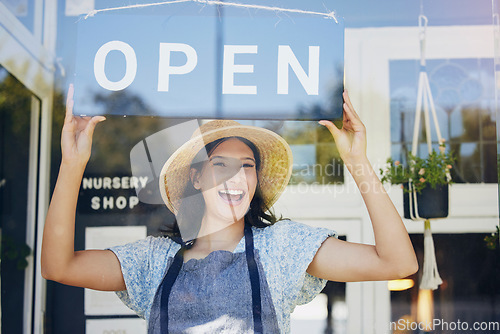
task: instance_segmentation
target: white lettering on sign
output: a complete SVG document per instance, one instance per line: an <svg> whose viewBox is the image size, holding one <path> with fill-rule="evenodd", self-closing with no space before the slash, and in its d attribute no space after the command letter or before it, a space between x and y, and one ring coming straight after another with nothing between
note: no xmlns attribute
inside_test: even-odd
<svg viewBox="0 0 500 334"><path fill-rule="evenodd" d="M84 190L89 189L97 189L95 190L104 189L132 189L145 188L147 184L148 176L140 177L131 176L131 177L126 176L121 177L84 177L82 181L82 187Z"/></svg>
<svg viewBox="0 0 500 334"><path fill-rule="evenodd" d="M115 91L122 90L126 88L134 81L137 70L137 58L134 49L127 43L120 41L110 41L99 48L95 56L94 63L94 74L97 81L100 86L108 90ZM108 79L105 72L105 66L107 55L114 50L122 52L125 57L125 63L126 65L125 74L121 80L115 82Z"/></svg>
<svg viewBox="0 0 500 334"><path fill-rule="evenodd" d="M240 54L244 53L249 54L257 54L258 49L258 45L224 45L224 52L223 60L222 91L223 94L257 94L257 86L234 86L234 73L254 73L254 65L246 64L248 65L235 65L235 54L239 53Z"/></svg>
<svg viewBox="0 0 500 334"><path fill-rule="evenodd" d="M108 197L104 197L103 200L103 209L113 209L114 207L114 198L110 196Z"/></svg>
<svg viewBox="0 0 500 334"><path fill-rule="evenodd" d="M189 73L197 66L198 60L196 50L189 45L180 43L160 43L159 58L158 81L158 91L169 91L169 80L171 74L181 75ZM185 64L181 66L172 66L170 63L170 58L171 52L181 52L185 54L187 59Z"/></svg>
<svg viewBox="0 0 500 334"><path fill-rule="evenodd" d="M103 188L106 189L111 189L111 178L107 177L105 177L102 182L103 184Z"/></svg>
<svg viewBox="0 0 500 334"><path fill-rule="evenodd" d="M94 210L98 210L102 208L104 210L113 210L116 206L116 209L122 210L126 208L133 209L139 202L138 196L133 196L127 197L123 196L119 196L116 198L112 196L103 196L105 197L94 196L91 200L91 208Z"/></svg>
<svg viewBox="0 0 500 334"><path fill-rule="evenodd" d="M119 41L112 41L105 44L97 51L94 61L94 74L97 82L102 88L113 91L122 90L128 87L135 80L137 69L137 58L134 50L129 44ZM309 46L308 72L306 72L297 59L294 53L289 45L278 45L277 81L277 95L289 95L289 67L294 72L300 83L308 95L319 95L319 68L320 46ZM198 56L196 51L191 45L180 43L160 43L159 48L158 80L157 87L158 92L167 92L171 89L170 80L170 75L184 75L193 71L198 63ZM257 85L235 85L234 80L236 74L249 74L254 73L254 64L235 64L235 54L258 54L258 45L224 45L222 76L222 94L257 94ZM106 58L109 52L114 50L122 52L125 56L126 67L125 74L121 80L114 82L107 78L105 71ZM186 57L186 63L182 65L171 65L171 52L182 52Z"/></svg>
<svg viewBox="0 0 500 334"><path fill-rule="evenodd" d="M124 176L120 177L84 177L82 181L82 190L107 190L130 189L141 189L145 188L148 182L148 176ZM93 196L90 201L90 207L94 210L115 210L113 209L122 210L127 208L132 209L139 204L139 200L137 196L120 196L116 197L112 196ZM104 192L104 195L109 195L109 192Z"/></svg>
<svg viewBox="0 0 500 334"><path fill-rule="evenodd" d="M308 73L307 75L298 61L289 45L280 45L278 49L278 63L277 94L288 94L289 80L288 69L289 65L290 67L296 75L308 95L318 95L319 87L319 64L320 46L309 46L309 60Z"/></svg>

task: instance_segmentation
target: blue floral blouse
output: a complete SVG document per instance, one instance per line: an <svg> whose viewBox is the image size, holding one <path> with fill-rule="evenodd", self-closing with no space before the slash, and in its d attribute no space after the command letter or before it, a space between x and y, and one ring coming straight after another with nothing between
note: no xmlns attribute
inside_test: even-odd
<svg viewBox="0 0 500 334"><path fill-rule="evenodd" d="M284 220L264 228L258 228L252 227L255 248L259 250L260 258L269 287L276 312L278 323L282 333L290 333L290 315L296 306L310 302L325 287L326 281L310 275L305 272L320 246L326 238L335 236L336 232L323 228L317 228L288 220ZM168 259L174 256L181 246L167 237L151 237L124 245L110 248L116 255L120 262L123 275L127 290L117 292L118 297L131 309L148 322L153 299L167 269ZM243 237L235 249L234 253L245 252L245 241Z"/></svg>

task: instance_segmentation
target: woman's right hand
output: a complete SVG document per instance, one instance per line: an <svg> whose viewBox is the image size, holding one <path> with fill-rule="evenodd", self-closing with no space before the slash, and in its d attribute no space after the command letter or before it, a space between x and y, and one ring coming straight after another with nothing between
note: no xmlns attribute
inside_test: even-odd
<svg viewBox="0 0 500 334"><path fill-rule="evenodd" d="M75 163L84 165L88 162L91 153L92 139L93 134L96 124L105 120L105 116L95 116L91 117L87 116L82 117L73 115L73 108L74 102L73 98L74 92L74 86L71 84L68 91L64 124L61 137L62 161L66 163Z"/></svg>
<svg viewBox="0 0 500 334"><path fill-rule="evenodd" d="M79 191L85 166L89 159L91 151L92 137L96 124L106 119L102 116L84 117L73 116L73 98L74 88L71 84L68 91L66 114L61 138L62 154L62 163L47 214L44 227L41 255L41 273L44 278L68 285L108 291L120 291L126 288L118 258L109 250L85 250L75 252L74 242L75 238L75 217Z"/></svg>

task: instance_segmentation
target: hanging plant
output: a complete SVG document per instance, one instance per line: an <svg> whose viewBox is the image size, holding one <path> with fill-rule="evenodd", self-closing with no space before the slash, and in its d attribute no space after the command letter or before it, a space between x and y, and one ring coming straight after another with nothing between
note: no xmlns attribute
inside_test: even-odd
<svg viewBox="0 0 500 334"><path fill-rule="evenodd" d="M412 182L413 188L417 193L421 193L424 188L430 188L435 189L439 185L447 185L453 183L450 174L451 170L456 158L453 152L445 152L445 143L443 139L440 144L440 152L433 151L425 158L421 158L408 153L407 160L408 164L404 165L399 161L395 161L391 158L387 159L386 166L379 170L382 176L381 181L384 183L399 184L403 185ZM406 188L405 192L411 191Z"/></svg>
<svg viewBox="0 0 500 334"><path fill-rule="evenodd" d="M446 146L443 138L440 143L439 152L433 151L425 158L421 158L410 153L407 156L407 164L403 165L399 161L395 161L391 158L388 159L386 165L379 170L382 176L381 180L383 183L400 184L404 191L404 206L405 218L421 217L424 218L445 218L448 214L449 201L448 192L448 185L453 183L450 172L454 163L456 158L453 152L445 152Z"/></svg>

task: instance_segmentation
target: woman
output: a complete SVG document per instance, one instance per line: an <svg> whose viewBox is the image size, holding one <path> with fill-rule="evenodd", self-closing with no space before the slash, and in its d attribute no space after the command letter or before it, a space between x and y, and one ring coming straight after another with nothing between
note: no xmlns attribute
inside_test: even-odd
<svg viewBox="0 0 500 334"><path fill-rule="evenodd" d="M330 121L320 121L332 133L342 159L358 185L372 221L376 245L355 244L336 239L330 230L313 228L286 220L278 222L268 210L277 199L288 182L291 170L291 155L289 147L281 137L264 129L243 126L234 121L217 121L207 123L165 163L160 178L160 187L165 204L176 214L179 231L177 238L148 238L135 243L107 250L74 251L74 228L76 204L82 175L90 155L93 131L97 123L105 119L101 116L79 118L72 115L73 90L70 86L65 122L62 133L62 160L58 178L46 219L42 249L42 274L45 278L65 284L99 290L115 291L127 305L147 320L150 333L207 333L289 333L289 315L296 305L308 302L321 290L327 280L346 282L403 278L414 273L419 268L411 243L401 219L367 159L365 128L345 92L343 128L338 130Z"/></svg>

